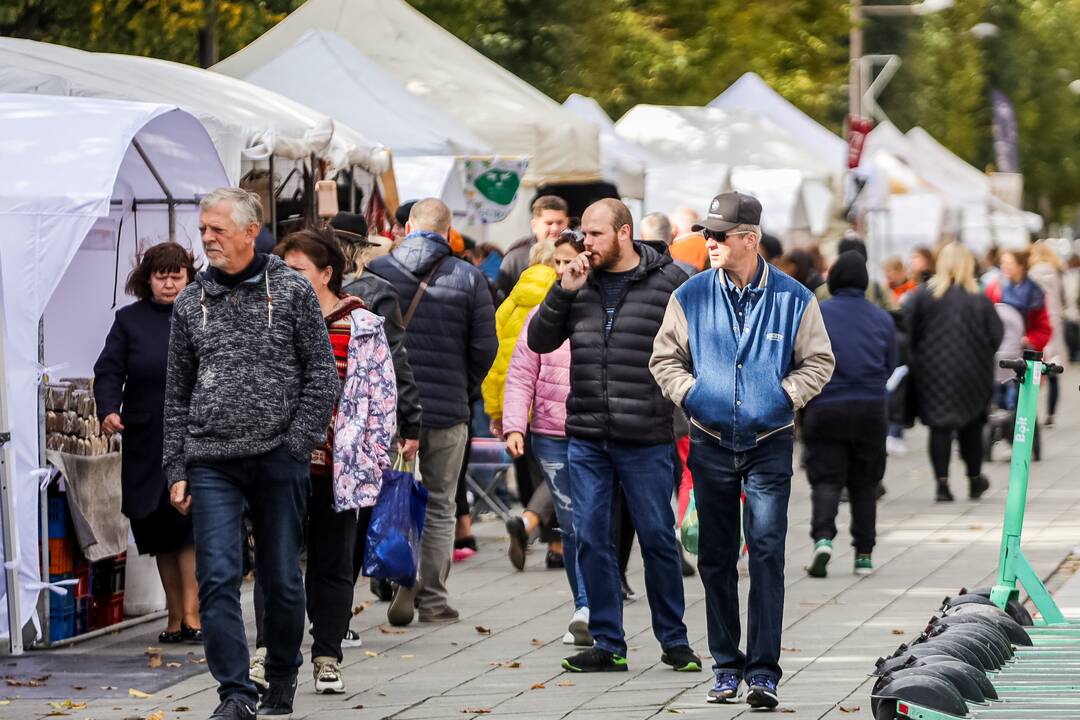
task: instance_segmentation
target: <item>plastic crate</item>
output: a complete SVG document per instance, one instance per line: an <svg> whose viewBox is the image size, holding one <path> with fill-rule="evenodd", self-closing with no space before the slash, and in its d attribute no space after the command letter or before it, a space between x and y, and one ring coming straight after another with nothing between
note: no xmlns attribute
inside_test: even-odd
<svg viewBox="0 0 1080 720"><path fill-rule="evenodd" d="M48 498L48 536L51 538L59 538L68 537L72 526L69 511L67 504L66 497L62 496L52 496Z"/></svg>
<svg viewBox="0 0 1080 720"><path fill-rule="evenodd" d="M75 606L76 595L75 594L75 586L63 586L69 591L63 595L50 591L48 592L49 608L50 612L64 611ZM50 583L57 583L66 580L72 579L72 575L54 575L50 574Z"/></svg>
<svg viewBox="0 0 1080 720"><path fill-rule="evenodd" d="M100 629L123 621L124 617L123 611L124 599L123 591L106 597L96 597L89 611L90 619L90 629Z"/></svg>
<svg viewBox="0 0 1080 720"><path fill-rule="evenodd" d="M92 571L90 562L83 560L76 564L75 571L75 576L79 581L78 585L74 588L74 594L78 597L85 597L91 595Z"/></svg>
<svg viewBox="0 0 1080 720"><path fill-rule="evenodd" d="M75 603L75 627L74 629L75 635L82 635L89 631L90 627L90 622L91 610L94 604L93 598L89 596L76 598Z"/></svg>
<svg viewBox="0 0 1080 720"><path fill-rule="evenodd" d="M73 538L65 537L49 538L49 575L65 575L72 578L75 567L75 555L76 551Z"/></svg>
<svg viewBox="0 0 1080 720"><path fill-rule="evenodd" d="M126 553L115 557L106 559L93 563L89 584L91 589L91 594L98 598L120 592L125 590Z"/></svg>
<svg viewBox="0 0 1080 720"><path fill-rule="evenodd" d="M71 637L75 635L75 606L71 605L64 610L50 612L50 623L49 630L50 642L56 642Z"/></svg>

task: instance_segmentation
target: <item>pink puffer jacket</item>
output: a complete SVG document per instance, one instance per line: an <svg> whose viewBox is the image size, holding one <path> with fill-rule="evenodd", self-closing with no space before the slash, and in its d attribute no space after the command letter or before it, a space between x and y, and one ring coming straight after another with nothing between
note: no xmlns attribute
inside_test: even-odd
<svg viewBox="0 0 1080 720"><path fill-rule="evenodd" d="M503 407L503 428L504 436L514 431L524 433L527 428L538 434L561 437L565 437L566 402L570 389L570 369L571 357L569 341L564 342L556 351L541 356L529 349L527 339L528 325L538 309L534 308L527 317L512 355L506 378Z"/></svg>

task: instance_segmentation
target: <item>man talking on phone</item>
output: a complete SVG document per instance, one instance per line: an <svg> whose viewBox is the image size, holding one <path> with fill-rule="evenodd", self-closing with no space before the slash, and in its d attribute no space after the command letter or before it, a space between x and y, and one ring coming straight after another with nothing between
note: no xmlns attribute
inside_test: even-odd
<svg viewBox="0 0 1080 720"><path fill-rule="evenodd" d="M612 503L617 481L624 492L642 550L653 631L662 649L661 660L678 671L701 671L701 662L688 645L680 558L676 544L671 503L672 483L673 404L664 398L648 367L655 335L659 331L669 296L687 277L670 258L633 239L633 220L627 207L619 200L603 199L588 207L582 217L585 251L574 259L548 294L528 327L528 345L535 353L551 353L569 338L572 362L566 426L573 509L579 561L590 609L589 629L596 645L563 661L563 668L573 672L627 671L627 649L622 623L622 599L619 566L612 537Z"/></svg>
<svg viewBox="0 0 1080 720"><path fill-rule="evenodd" d="M175 299L166 382L163 467L170 484L171 502L181 513L193 515L200 608L207 665L219 685L220 702L211 720L255 719L259 694L249 678L249 655L239 595L242 578L241 522L245 501L251 510L256 541L256 570L265 592L266 676L269 686L259 702L258 715L288 715L292 710L304 628L305 594L299 560L310 484L309 469L313 447L325 438L339 388L339 378L320 306L310 282L275 256L255 253L254 242L262 222L259 196L238 188L223 188L207 194L200 202L200 230L209 266Z"/></svg>

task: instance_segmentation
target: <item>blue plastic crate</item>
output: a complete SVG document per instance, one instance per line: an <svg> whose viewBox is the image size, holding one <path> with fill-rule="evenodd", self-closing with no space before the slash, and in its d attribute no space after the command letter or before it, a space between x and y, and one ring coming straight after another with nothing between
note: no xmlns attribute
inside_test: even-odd
<svg viewBox="0 0 1080 720"><path fill-rule="evenodd" d="M60 612L50 612L50 642L56 642L74 636L75 632L75 606L71 605L68 609Z"/></svg>
<svg viewBox="0 0 1080 720"><path fill-rule="evenodd" d="M49 591L48 594L50 612L65 611L75 606L77 586L66 586L68 592L64 595ZM50 575L50 582L55 583L63 580L72 579L73 575Z"/></svg>
<svg viewBox="0 0 1080 720"><path fill-rule="evenodd" d="M69 513L66 497L62 496L54 496L48 498L48 538L65 538L69 535L69 530L72 526Z"/></svg>

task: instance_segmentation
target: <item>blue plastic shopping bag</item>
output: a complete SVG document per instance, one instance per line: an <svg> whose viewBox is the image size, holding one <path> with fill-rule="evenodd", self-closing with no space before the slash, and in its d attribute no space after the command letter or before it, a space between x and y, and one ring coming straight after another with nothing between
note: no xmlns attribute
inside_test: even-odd
<svg viewBox="0 0 1080 720"><path fill-rule="evenodd" d="M363 574L368 577L388 580L410 588L415 584L418 572L421 548L421 537L425 519L428 491L417 481L412 473L405 470L404 462L400 456L393 469L383 470L383 481L379 496L373 511L366 538Z"/></svg>

